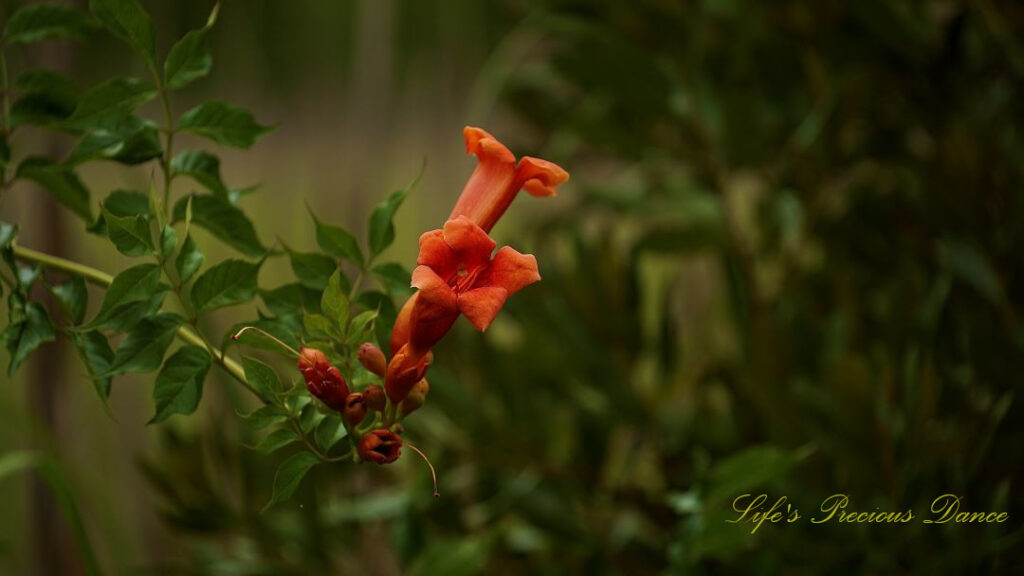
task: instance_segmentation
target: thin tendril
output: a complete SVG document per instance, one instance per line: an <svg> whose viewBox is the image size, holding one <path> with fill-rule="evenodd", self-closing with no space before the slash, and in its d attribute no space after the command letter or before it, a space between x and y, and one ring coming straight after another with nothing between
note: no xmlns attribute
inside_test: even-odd
<svg viewBox="0 0 1024 576"><path fill-rule="evenodd" d="M290 346L271 334L257 327L251 326L246 326L241 329L235 334L232 336L232 340L237 341L244 332L251 330L256 332L273 341L293 354L297 357L303 357L300 353Z"/></svg>
<svg viewBox="0 0 1024 576"><path fill-rule="evenodd" d="M429 468L431 473L434 489L433 496L435 499L440 497L440 494L438 490L437 477L434 467L425 454L419 449L410 443L405 442L405 446L406 446L418 454L422 458Z"/></svg>

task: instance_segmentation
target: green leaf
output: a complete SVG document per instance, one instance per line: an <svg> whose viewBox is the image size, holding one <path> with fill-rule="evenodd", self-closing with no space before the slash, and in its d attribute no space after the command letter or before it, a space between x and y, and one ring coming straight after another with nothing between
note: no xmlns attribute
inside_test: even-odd
<svg viewBox="0 0 1024 576"><path fill-rule="evenodd" d="M416 186L423 174L423 168L420 172L408 186L394 192L384 201L377 205L371 214L369 224L369 247L371 258L376 256L390 245L394 240L395 235L393 219L395 213L411 190Z"/></svg>
<svg viewBox="0 0 1024 576"><path fill-rule="evenodd" d="M179 120L178 128L210 139L222 145L243 148L250 148L258 138L273 128L258 124L250 112L221 101L208 101L184 113Z"/></svg>
<svg viewBox="0 0 1024 576"><path fill-rule="evenodd" d="M177 245L178 239L176 230L169 224L164 226L162 233L161 231L160 248L161 255L165 258L172 256Z"/></svg>
<svg viewBox="0 0 1024 576"><path fill-rule="evenodd" d="M87 161L99 159L112 160L125 165L135 165L158 157L163 153L156 125L135 116L128 116L108 128L94 130L85 135L79 142L71 153L63 162L64 166L72 167Z"/></svg>
<svg viewBox="0 0 1024 576"><path fill-rule="evenodd" d="M260 265L238 260L227 260L209 269L196 279L191 291L191 300L195 314L199 315L214 309L239 304L255 298L257 287L257 278Z"/></svg>
<svg viewBox="0 0 1024 576"><path fill-rule="evenodd" d="M84 279L78 276L71 276L63 282L52 287L51 291L54 296L67 316L72 325L76 325L81 324L85 317L88 300L88 294Z"/></svg>
<svg viewBox="0 0 1024 576"><path fill-rule="evenodd" d="M259 257L265 254L266 250L260 242L251 222L240 209L221 198L209 195L193 195L181 199L174 207L174 218L176 222L184 219L186 205L191 197L194 224L208 231L216 237L249 257Z"/></svg>
<svg viewBox="0 0 1024 576"><path fill-rule="evenodd" d="M56 334L46 310L39 304L35 302L28 302L24 308L24 320L16 324L11 323L5 331L3 339L10 354L10 362L7 375L12 376L27 357L45 343L55 341Z"/></svg>
<svg viewBox="0 0 1024 576"><path fill-rule="evenodd" d="M260 430L272 425L280 424L287 420L288 414L283 407L272 405L268 405L260 408L249 414L241 416L251 430Z"/></svg>
<svg viewBox="0 0 1024 576"><path fill-rule="evenodd" d="M97 393L106 408L110 393L112 377L106 376L100 376L108 372L114 357L114 353L106 337L97 330L83 332L75 331L69 332L69 336L89 374L92 380Z"/></svg>
<svg viewBox="0 0 1024 576"><path fill-rule="evenodd" d="M323 251L337 259L346 259L354 263L361 269L364 265L364 257L356 239L353 235L343 228L322 223L310 209L310 213L315 223L317 243Z"/></svg>
<svg viewBox="0 0 1024 576"><path fill-rule="evenodd" d="M340 281L341 274L341 270L336 270L329 280L327 288L324 290L321 301L321 309L323 313L337 328L342 333L344 333L347 325L349 313L349 303L347 293L342 289Z"/></svg>
<svg viewBox="0 0 1024 576"><path fill-rule="evenodd" d="M341 340L343 335L342 331L332 322L326 316L319 314L306 313L303 317L303 326L309 337L315 340L322 340L326 341Z"/></svg>
<svg viewBox="0 0 1024 576"><path fill-rule="evenodd" d="M300 441L299 436L292 430L288 428L281 428L272 432L263 439L258 446L258 450L265 455L269 455L286 446L296 442Z"/></svg>
<svg viewBox="0 0 1024 576"><path fill-rule="evenodd" d="M58 73L47 70L34 70L22 74L14 81L14 88L21 96L12 104L10 114L10 123L13 128L26 124L46 125L63 120L72 114L78 103L79 90L75 83Z"/></svg>
<svg viewBox="0 0 1024 576"><path fill-rule="evenodd" d="M273 369L258 360L244 356L242 358L242 364L246 375L246 379L250 386L257 390L265 400L269 400L281 393L285 391L285 386L281 383L277 374Z"/></svg>
<svg viewBox="0 0 1024 576"><path fill-rule="evenodd" d="M206 48L206 35L215 23L219 9L219 4L215 4L205 26L199 29L190 31L176 43L171 49L164 64L164 85L170 89L178 89L187 85L195 80L207 76L212 66L212 59Z"/></svg>
<svg viewBox="0 0 1024 576"><path fill-rule="evenodd" d="M43 188L62 204L87 221L92 221L92 215L88 191L74 171L53 162L52 160L40 157L29 157L22 161L17 170L16 178L31 180Z"/></svg>
<svg viewBox="0 0 1024 576"><path fill-rule="evenodd" d="M107 234L119 252L128 256L135 257L153 253L155 249L151 236L148 215L142 215L119 217L104 208L102 211L107 230Z"/></svg>
<svg viewBox="0 0 1024 576"><path fill-rule="evenodd" d="M315 438L317 445L326 453L339 441L347 436L347 431L343 425L341 419L333 415L327 415L319 424L316 429Z"/></svg>
<svg viewBox="0 0 1024 576"><path fill-rule="evenodd" d="M321 293L315 290L297 283L292 283L281 286L272 290L260 290L260 297L275 316L282 318L301 318L305 312L320 312Z"/></svg>
<svg viewBox="0 0 1024 576"><path fill-rule="evenodd" d="M0 249L6 248L15 237L17 234L18 228L15 226L5 222L0 222Z"/></svg>
<svg viewBox="0 0 1024 576"><path fill-rule="evenodd" d="M372 268L373 275L377 278L390 295L395 298L402 298L407 297L414 291L411 287L411 273L401 265L395 262L380 263Z"/></svg>
<svg viewBox="0 0 1024 576"><path fill-rule="evenodd" d="M155 414L149 423L159 423L174 414L191 414L196 410L202 395L203 383L211 364L211 357L205 349L191 344L181 348L167 359L156 379L153 394L156 410Z"/></svg>
<svg viewBox="0 0 1024 576"><path fill-rule="evenodd" d="M143 58L150 68L155 68L155 40L153 26L149 16L136 0L90 0L89 9L105 27L117 37L131 45Z"/></svg>
<svg viewBox="0 0 1024 576"><path fill-rule="evenodd" d="M136 191L124 190L115 190L102 201L102 208L120 217L125 217L149 214L149 202L146 195ZM108 229L101 213L95 222L86 229L90 232L101 235L106 235Z"/></svg>
<svg viewBox="0 0 1024 576"><path fill-rule="evenodd" d="M220 160L214 155L202 150L189 150L176 155L171 161L171 171L173 176L188 176L219 197L228 199L229 191L222 181L220 173Z"/></svg>
<svg viewBox="0 0 1024 576"><path fill-rule="evenodd" d="M181 284L189 281L193 276L201 267L205 259L204 255L200 251L191 236L187 236L176 259L176 267Z"/></svg>
<svg viewBox="0 0 1024 576"><path fill-rule="evenodd" d="M138 78L126 77L118 77L107 81L95 87L84 95L71 115L60 124L62 128L73 130L86 130L96 128L110 128L118 125L138 107L156 96L157 92L153 85Z"/></svg>
<svg viewBox="0 0 1024 576"><path fill-rule="evenodd" d="M132 372L149 372L155 370L160 366L164 355L171 343L179 326L184 323L184 319L176 314L166 313L143 319L134 326L117 348L110 368L104 376L122 374Z"/></svg>
<svg viewBox="0 0 1024 576"><path fill-rule="evenodd" d="M63 38L80 39L93 27L92 20L83 12L61 4L37 3L23 6L14 12L8 20L3 32L3 42L7 44L27 44L53 38Z"/></svg>
<svg viewBox="0 0 1024 576"><path fill-rule="evenodd" d="M162 295L170 288L160 283L161 273L159 266L152 264L142 264L124 270L115 277L105 293L101 308L96 317L87 324L83 329L105 328L124 329L142 318L132 318L137 315L152 309L152 300L157 299L162 303Z"/></svg>
<svg viewBox="0 0 1024 576"><path fill-rule="evenodd" d="M285 246L294 275L302 284L317 290L324 290L327 286L329 280L338 269L338 263L331 257L316 253L305 253L297 252Z"/></svg>
<svg viewBox="0 0 1024 576"><path fill-rule="evenodd" d="M265 509L276 503L288 500L294 493L303 478L319 461L318 457L310 452L304 451L295 454L284 461L278 469L275 476L272 496Z"/></svg>
<svg viewBox="0 0 1024 576"><path fill-rule="evenodd" d="M374 323L379 314L377 310L365 310L353 318L347 334L349 342L360 343L369 340L374 328Z"/></svg>

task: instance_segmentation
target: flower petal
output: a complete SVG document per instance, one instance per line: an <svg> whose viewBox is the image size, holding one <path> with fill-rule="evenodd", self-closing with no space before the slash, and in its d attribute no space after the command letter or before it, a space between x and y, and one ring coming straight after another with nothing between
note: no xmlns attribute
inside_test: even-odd
<svg viewBox="0 0 1024 576"><path fill-rule="evenodd" d="M424 353L434 346L447 332L458 317L458 300L454 291L428 266L417 266L412 273L412 285L418 288L417 297L409 316L409 332L408 345L416 352Z"/></svg>
<svg viewBox="0 0 1024 576"><path fill-rule="evenodd" d="M396 318L390 338L389 349L392 356L403 346L408 343L411 331L410 324L412 311L418 298L419 292L415 292L405 303Z"/></svg>
<svg viewBox="0 0 1024 576"><path fill-rule="evenodd" d="M509 294L504 288L489 286L470 290L458 295L458 308L478 330L484 331L494 319L503 306Z"/></svg>
<svg viewBox="0 0 1024 576"><path fill-rule="evenodd" d="M453 252L458 264L464 267L466 271L473 272L487 265L496 244L483 229L464 216L460 216L452 220L447 221L444 226L444 240Z"/></svg>
<svg viewBox="0 0 1024 576"><path fill-rule="evenodd" d="M445 281L456 272L458 264L455 253L449 245L445 242L444 233L441 228L423 233L419 239L419 253L416 264L430 267Z"/></svg>
<svg viewBox="0 0 1024 576"><path fill-rule="evenodd" d="M490 265L478 279L474 286L478 287L493 286L504 288L510 296L524 287L540 280L536 259L533 255L523 254L508 246L504 246L498 251Z"/></svg>
<svg viewBox="0 0 1024 576"><path fill-rule="evenodd" d="M522 183L521 188L525 190L534 197L552 196L556 195L556 186L569 181L569 173L556 164L539 158L524 156L520 161L516 171L516 181Z"/></svg>
<svg viewBox="0 0 1024 576"><path fill-rule="evenodd" d="M481 129L467 126L463 131L467 153L477 155L478 165L467 182L449 217L453 219L459 216L466 216L486 231L491 229L514 198L519 189L512 190L516 175L515 156L502 144L490 134Z"/></svg>

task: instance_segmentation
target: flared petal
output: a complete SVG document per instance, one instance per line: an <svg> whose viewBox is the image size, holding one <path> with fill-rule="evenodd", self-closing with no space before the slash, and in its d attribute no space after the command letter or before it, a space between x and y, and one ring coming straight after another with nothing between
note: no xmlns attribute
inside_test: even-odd
<svg viewBox="0 0 1024 576"><path fill-rule="evenodd" d="M520 161L516 170L516 182L531 195L537 197L553 196L557 193L556 188L569 180L569 173L556 164L539 158L524 156Z"/></svg>
<svg viewBox="0 0 1024 576"><path fill-rule="evenodd" d="M533 255L523 254L508 246L504 246L496 254L490 265L477 279L475 287L486 287L490 286L503 288L510 295L541 279L539 274L536 260Z"/></svg>
<svg viewBox="0 0 1024 576"><path fill-rule="evenodd" d="M453 219L459 216L466 216L486 231L490 230L511 202L518 190L511 190L516 176L516 158L507 148L491 135L482 129L466 126L463 131L467 153L478 157L478 165L467 182L449 217Z"/></svg>
<svg viewBox="0 0 1024 576"><path fill-rule="evenodd" d="M453 252L455 261L462 267L464 272L474 272L488 264L496 244L483 229L464 216L460 216L445 223L443 231L444 240Z"/></svg>
<svg viewBox="0 0 1024 576"><path fill-rule="evenodd" d="M458 300L454 291L428 266L417 266L412 273L412 285L419 289L416 300L409 317L409 333L408 344L416 353L426 353L444 336L458 317Z"/></svg>
<svg viewBox="0 0 1024 576"><path fill-rule="evenodd" d="M459 294L458 301L459 309L474 326L480 331L484 331L494 319L503 306L509 294L504 288L491 286L478 288Z"/></svg>
<svg viewBox="0 0 1024 576"><path fill-rule="evenodd" d="M440 228L422 234L419 239L419 253L416 264L430 267L445 281L457 271L458 263L455 253L445 240L444 232Z"/></svg>

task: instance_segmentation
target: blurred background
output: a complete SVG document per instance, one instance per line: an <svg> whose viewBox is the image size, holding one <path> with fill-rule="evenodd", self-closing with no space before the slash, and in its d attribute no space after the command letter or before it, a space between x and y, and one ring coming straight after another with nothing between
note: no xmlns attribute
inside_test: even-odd
<svg viewBox="0 0 1024 576"><path fill-rule="evenodd" d="M0 451L34 447L52 455L69 481L100 563L112 574L906 574L1012 574L1024 571L1021 369L1024 364L1024 5L997 1L846 2L469 0L277 2L225 1L210 40L215 70L175 100L177 113L213 96L243 105L277 129L249 151L221 150L223 178L232 186L261 185L242 201L264 240L309 250L316 246L307 207L364 237L366 215L387 193L410 182L426 159L426 175L399 212L391 257L411 266L419 233L440 225L476 163L463 153L462 125L484 126L516 152L556 161L573 175L554 200L519 199L493 233L499 241L537 255L544 281L517 295L483 337L463 321L437 350L430 399L408 432L438 466L442 498L433 500L423 463L407 458L389 467L323 466L307 477L294 500L261 513L283 453L267 457L244 447L258 441L235 414L253 407L232 382L211 372L199 412L151 427L151 377L117 378L108 416L67 342L49 345L0 389ZM64 515L45 485L23 474L0 480L0 573L77 574L83 570ZM756 531L728 522L736 495L788 496L806 517L831 493L848 493L851 511L926 511L945 492L963 496L963 510L1009 511L1006 524L766 524ZM36 188L20 183L0 203L0 220L22 224L21 243L114 272L128 263ZM116 39L98 33L86 43L45 45L20 52L11 69L43 65L64 70L84 87L118 74L146 74ZM156 24L158 52L206 20L211 1L143 2ZM98 163L82 173L96 200L115 188L145 189L151 171ZM256 306L217 313L211 335L255 314ZM271 261L260 276L269 288L290 280L287 262ZM61 151L61 140L40 135L34 146ZM227 249L208 241L208 260ZM1 17L20 3L2 0Z"/></svg>

